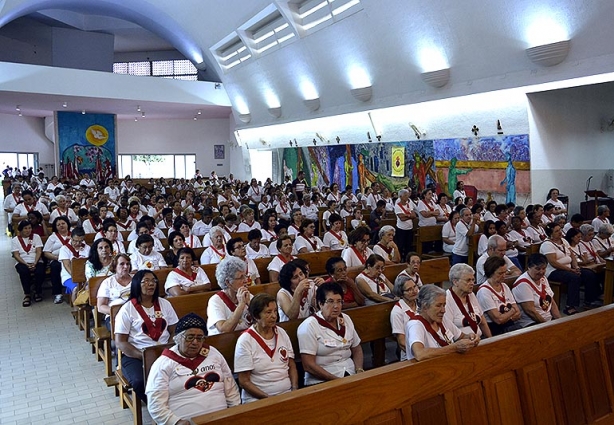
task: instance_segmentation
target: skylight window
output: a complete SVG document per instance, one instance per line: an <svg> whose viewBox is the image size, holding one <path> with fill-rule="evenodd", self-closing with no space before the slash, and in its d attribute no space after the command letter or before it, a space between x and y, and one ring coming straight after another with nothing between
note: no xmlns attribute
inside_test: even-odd
<svg viewBox="0 0 614 425"><path fill-rule="evenodd" d="M289 5L298 18L297 22L305 32L310 33L325 26L324 23L331 24L361 10L360 0L289 0Z"/></svg>
<svg viewBox="0 0 614 425"><path fill-rule="evenodd" d="M272 13L260 20L246 29L246 33L253 43L253 50L259 53L262 53L291 39L296 36L292 28L276 8Z"/></svg>
<svg viewBox="0 0 614 425"><path fill-rule="evenodd" d="M229 69L251 58L251 53L244 44L242 40L237 35L215 50L216 57L219 63L222 68Z"/></svg>

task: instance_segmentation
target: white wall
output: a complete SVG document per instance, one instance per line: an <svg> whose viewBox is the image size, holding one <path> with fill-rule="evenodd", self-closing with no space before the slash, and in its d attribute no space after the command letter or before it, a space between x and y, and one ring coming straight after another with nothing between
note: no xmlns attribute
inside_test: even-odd
<svg viewBox="0 0 614 425"><path fill-rule="evenodd" d="M126 120L122 120L117 122L118 154L196 154L197 160L196 168L201 170L202 175L207 175L214 169L219 176L228 175L232 170L228 143L230 139L228 119L192 120L152 120L142 119L137 122ZM214 160L214 147L218 143L226 146L225 160Z"/></svg>
<svg viewBox="0 0 614 425"><path fill-rule="evenodd" d="M44 118L20 117L16 115L12 115L0 114L0 151L7 152L39 153L39 164L54 163L55 159L55 145L45 137L44 130Z"/></svg>
<svg viewBox="0 0 614 425"><path fill-rule="evenodd" d="M604 180L606 170L614 168L611 151L614 146L614 132L601 132L601 119L614 118L614 84L599 84L595 85L533 94L528 95L529 103L529 118L531 145L531 180L533 201L543 203L549 189L555 187L570 197L570 212L575 213L580 211L580 202L584 200L584 194L587 179L592 176L591 189L607 190ZM609 196L614 195L614 191L610 190Z"/></svg>

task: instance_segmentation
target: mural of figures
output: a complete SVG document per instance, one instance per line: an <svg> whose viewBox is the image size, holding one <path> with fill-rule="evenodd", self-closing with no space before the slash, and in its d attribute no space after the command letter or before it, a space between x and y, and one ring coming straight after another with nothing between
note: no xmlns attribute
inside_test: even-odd
<svg viewBox="0 0 614 425"><path fill-rule="evenodd" d="M463 180L468 195L487 199L496 198L497 202L517 202L519 196L527 198L530 191L530 164L528 135L497 135L497 136L376 143L348 145L325 145L282 149L279 153L279 170L283 171L284 166L292 170L295 176L298 170L304 171L309 182L320 187L336 183L343 188L347 185L363 190L375 182L380 183L392 192L409 185L418 192L428 186L436 187L438 193L443 192L451 195L459 180Z"/></svg>
<svg viewBox="0 0 614 425"><path fill-rule="evenodd" d="M84 173L88 173L99 182L116 175L116 156L115 115L105 114L84 114L77 112L71 112L57 111L56 116L58 135L58 144L60 163L60 178L78 179Z"/></svg>

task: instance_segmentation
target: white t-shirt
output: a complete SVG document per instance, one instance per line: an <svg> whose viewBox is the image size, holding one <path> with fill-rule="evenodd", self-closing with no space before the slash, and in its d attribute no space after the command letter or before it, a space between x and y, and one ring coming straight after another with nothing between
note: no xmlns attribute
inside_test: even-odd
<svg viewBox="0 0 614 425"><path fill-rule="evenodd" d="M143 332L143 327L144 321L138 313L132 302L128 301L122 306L117 315L115 323L115 334L128 334L128 342L136 348L140 350L150 346L164 344L168 343L170 336L168 331L168 327L176 324L178 320L177 316L170 302L163 298L158 298L160 308L161 316L166 322L166 326L157 342ZM142 307L152 321L156 319L154 306L148 308Z"/></svg>
<svg viewBox="0 0 614 425"><path fill-rule="evenodd" d="M192 286L210 283L210 281L208 277L202 268L196 266L195 270L196 274L193 279L187 277L181 274L175 269L170 272L167 277L164 285L166 293L169 294L169 289L178 285L181 289L185 291Z"/></svg>
<svg viewBox="0 0 614 425"><path fill-rule="evenodd" d="M607 217L605 220L600 219L599 217L595 217L592 221L591 223L594 229L596 234L599 232L599 228L603 225L607 224L611 224L610 223Z"/></svg>
<svg viewBox="0 0 614 425"><path fill-rule="evenodd" d="M27 249L30 244L30 248L26 251L20 242L17 236L11 239L11 252L18 252L20 256L25 262L30 263L34 263L36 256L36 252L37 248L43 248L43 244L41 239L39 235L35 234L31 234L31 236L22 240ZM42 259L42 254L39 260Z"/></svg>
<svg viewBox="0 0 614 425"><path fill-rule="evenodd" d="M66 246L61 246L58 256L58 261L67 260L71 260L76 257L71 250ZM78 252L80 258L86 258L89 256L90 248L89 246L84 244ZM61 275L61 280L64 284L71 276L64 266L62 266Z"/></svg>
<svg viewBox="0 0 614 425"><path fill-rule="evenodd" d="M556 254L556 261L563 266L567 266L571 267L572 260L571 253L571 249L566 239L562 239L560 244L556 244L549 240L544 241L540 247L540 253L545 255L552 254ZM555 269L548 261L546 272L546 276L549 276Z"/></svg>
<svg viewBox="0 0 614 425"><path fill-rule="evenodd" d="M50 235L45 243L43 248L43 252L48 252L58 257L61 247L65 245L60 241L61 234L58 239L58 236L55 232ZM69 233L64 239L66 243L70 243L71 237Z"/></svg>
<svg viewBox="0 0 614 425"><path fill-rule="evenodd" d="M164 247L158 238L154 236L152 236L154 242L153 251L160 252L164 251ZM136 239L135 239L130 242L128 247L127 252L129 255L133 255L134 253L138 252L138 248L136 246Z"/></svg>
<svg viewBox="0 0 614 425"><path fill-rule="evenodd" d="M396 253L394 249L392 249L389 254L380 244L376 244L373 248L373 253L382 256L385 260L390 261L393 259Z"/></svg>
<svg viewBox="0 0 614 425"><path fill-rule="evenodd" d="M533 226L529 226L525 231L532 240L532 243L541 243L546 237L546 235L544 229L540 226L535 227Z"/></svg>
<svg viewBox="0 0 614 425"><path fill-rule="evenodd" d="M484 313L487 313L490 310L497 310L500 314L503 306L507 310L509 305L516 304L516 300L515 300L511 290L508 285L504 283L502 284L503 292L497 292L498 296L492 291L496 292L488 282L484 282L480 287L477 293L477 297L480 307ZM491 323L493 322L489 315L485 314L485 317L487 322Z"/></svg>
<svg viewBox="0 0 614 425"><path fill-rule="evenodd" d="M131 254L131 263L133 271L140 270L158 270L162 267L168 267L166 262L160 253L156 251L152 251L151 254L146 256L137 251Z"/></svg>
<svg viewBox="0 0 614 425"><path fill-rule="evenodd" d="M452 240L454 242L456 241L456 231L451 222L447 221L442 228L442 237ZM443 251L451 254L454 247L454 243L452 244L448 244L443 241Z"/></svg>
<svg viewBox="0 0 614 425"><path fill-rule="evenodd" d="M50 213L47 208L42 202L38 202L33 206L29 207L23 202L15 206L13 213L13 215L17 215L25 219L27 216L28 212L35 210L40 212L44 216Z"/></svg>
<svg viewBox="0 0 614 425"><path fill-rule="evenodd" d="M366 283L367 285L374 293L382 295L383 294L390 294L390 288L386 285L385 280L385 275L380 274L379 281L374 280L368 276L363 272L356 277L356 283L362 281Z"/></svg>
<svg viewBox="0 0 614 425"><path fill-rule="evenodd" d="M121 285L117 280L115 275L113 275L104 280L100 285L99 290L98 288L97 298L106 298L110 301L108 303L109 307L116 305L121 305L125 303L129 299L131 284L129 283L125 286Z"/></svg>
<svg viewBox="0 0 614 425"><path fill-rule="evenodd" d="M405 326L406 352L407 360L411 360L415 358L414 354L411 348L414 343L418 342L422 343L425 348L439 348L441 347L437 341L430 334L426 329L421 321L417 320L409 320ZM442 322L445 329L445 336L440 325L437 334L443 339L448 341L448 343L452 343L461 336L462 332L444 315Z"/></svg>
<svg viewBox="0 0 614 425"><path fill-rule="evenodd" d="M216 335L221 333L218 329L216 325L218 322L228 320L234 312L224 302L218 292L209 299L207 307L207 326L209 335ZM252 322L248 312L248 304L247 304L240 320L235 330L243 330L248 328ZM250 300L254 297L250 294L249 296Z"/></svg>
<svg viewBox="0 0 614 425"><path fill-rule="evenodd" d="M469 236L467 235L470 228L470 224L466 224L463 220L459 220L459 221L456 225L456 237L455 244L453 248L453 253L460 256L468 256L469 244ZM478 232L478 226L474 224L474 232Z"/></svg>
<svg viewBox="0 0 614 425"><path fill-rule="evenodd" d="M345 231L342 230L338 233L336 233L337 236L333 235L332 231L328 231L324 236L323 241L324 246L328 246L332 250L337 250L345 248L348 244L348 239L347 235ZM338 238L340 236L341 240Z"/></svg>
<svg viewBox="0 0 614 425"><path fill-rule="evenodd" d="M308 252L320 252L324 244L320 238L316 236L312 236L311 238L307 238L302 235L298 235L294 243L294 248L298 253L302 248L306 248ZM313 245L316 245L315 250Z"/></svg>
<svg viewBox="0 0 614 425"><path fill-rule="evenodd" d="M546 277L542 278L540 282L536 283L529 275L526 271L516 281L512 289L513 295L518 304L526 302L533 302L535 309L539 315L547 321L552 320L552 316L551 311L554 294L550 287L549 283ZM525 313L524 309L521 308L521 318L518 323L523 327L533 323L535 321ZM540 292L545 291L545 301L549 301L547 304L541 299Z"/></svg>
<svg viewBox="0 0 614 425"><path fill-rule="evenodd" d="M236 344L234 360L234 373L251 371L250 380L255 386L268 395L273 396L291 391L291 382L289 376L289 359L295 358L291 340L283 328L276 326L275 330L276 336L270 340L265 340L253 327L240 335ZM244 404L258 400L243 388L241 395ZM265 351L258 341L267 346L272 352L272 357Z"/></svg>
<svg viewBox="0 0 614 425"><path fill-rule="evenodd" d="M366 264L359 259L357 255L354 251L351 246L347 246L342 252L342 257L346 264L347 268L363 266ZM373 252L368 246L364 255L365 262Z"/></svg>
<svg viewBox="0 0 614 425"><path fill-rule="evenodd" d="M299 310L298 319L309 317L312 312L311 308L314 304L316 293L316 287L312 280L310 281L310 285L303 295L301 301L301 305ZM277 293L277 301L279 318L279 322L289 321L290 319L286 314L281 307L281 300L286 298L291 304L293 296L288 290L281 288Z"/></svg>
<svg viewBox="0 0 614 425"><path fill-rule="evenodd" d="M316 221L318 220L318 211L319 211L317 206L313 204L311 204L308 206L305 205L301 206L301 212L303 216L303 217Z"/></svg>
<svg viewBox="0 0 614 425"><path fill-rule="evenodd" d="M412 310L406 302L401 298L394 306L391 311L390 315L390 319L392 330L393 335L400 334L405 334L405 327L410 318L407 311L417 315L417 311ZM401 361L407 360L407 356L405 351L401 350Z"/></svg>
<svg viewBox="0 0 614 425"><path fill-rule="evenodd" d="M430 212L435 211L440 212L436 209L436 205L432 202L427 205L425 200L419 200L417 207L419 223L418 222L419 227L432 226L437 224L437 217L434 216L430 217L423 217L421 213L423 211Z"/></svg>
<svg viewBox="0 0 614 425"><path fill-rule="evenodd" d="M485 233L480 236L480 238L478 244L478 255L480 256L487 252L488 248L488 238Z"/></svg>
<svg viewBox="0 0 614 425"><path fill-rule="evenodd" d="M265 258L270 257L270 253L269 250L266 245L260 243L259 250L257 253L248 243L246 246L245 244L247 258L252 259L252 260L258 258Z"/></svg>
<svg viewBox="0 0 614 425"><path fill-rule="evenodd" d="M488 253L486 252L479 257L476 263L476 268L475 266L476 274L476 285L480 285L486 281L487 279L485 275L484 269L484 265L486 261L489 257ZM508 257L504 255L503 258L506 263L506 267L508 272L514 265Z"/></svg>
<svg viewBox="0 0 614 425"><path fill-rule="evenodd" d="M275 271L279 273L281 269L287 262L283 262L285 261L278 255L271 260L267 267L267 270L271 271ZM297 257L292 256L292 260L296 258Z"/></svg>
<svg viewBox="0 0 614 425"><path fill-rule="evenodd" d="M72 208L67 208L66 211L62 212L57 208L52 211L50 215L49 222L52 223L56 218L60 216L64 216L68 217L69 221L72 223L79 221L77 216Z"/></svg>
<svg viewBox="0 0 614 425"><path fill-rule="evenodd" d="M352 375L356 373L354 364L351 357L351 349L360 345L360 339L354 328L353 323L348 315L341 313L338 322L341 318L345 327L345 332L343 336L340 336L335 332L327 327L320 325L316 318L312 316L304 320L298 327L297 334L300 350L300 352L305 354L314 355L316 363L328 372L338 377L343 377L346 372ZM307 372L305 374L305 385L311 385L324 382ZM317 312L316 316L323 320L321 312Z"/></svg>
<svg viewBox="0 0 614 425"><path fill-rule="evenodd" d="M468 296L473 310L473 317L478 325L475 333L468 324L466 324L465 317L455 302L450 289L446 290L446 305L445 316L462 332L466 334L474 333L479 336L483 333L482 332L479 326L481 318L483 314L478 301L474 293L470 293ZM466 301L465 299L461 299L462 304L470 315L472 314L467 307Z"/></svg>
<svg viewBox="0 0 614 425"><path fill-rule="evenodd" d="M216 249L211 246L204 250L201 256L200 261L200 265L212 264L216 264L220 263L223 258L227 255L225 247L220 250Z"/></svg>
<svg viewBox="0 0 614 425"><path fill-rule="evenodd" d="M238 232L248 232L254 229L261 229L261 225L258 221L254 221L251 226L249 225L245 222L241 222L238 227Z"/></svg>

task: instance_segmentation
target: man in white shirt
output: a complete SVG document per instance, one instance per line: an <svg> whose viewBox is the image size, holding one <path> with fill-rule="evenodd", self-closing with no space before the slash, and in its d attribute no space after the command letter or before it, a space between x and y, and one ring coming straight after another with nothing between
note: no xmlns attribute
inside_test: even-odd
<svg viewBox="0 0 614 425"><path fill-rule="evenodd" d="M487 280L484 271L484 265L487 259L492 256L499 256L505 260L507 269L506 278L520 276L521 272L505 254L507 247L506 241L501 235L492 235L488 240L488 250L477 260L476 267L476 284L480 285Z"/></svg>

